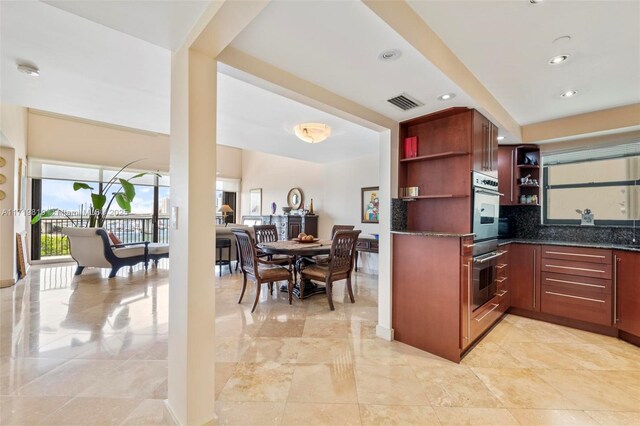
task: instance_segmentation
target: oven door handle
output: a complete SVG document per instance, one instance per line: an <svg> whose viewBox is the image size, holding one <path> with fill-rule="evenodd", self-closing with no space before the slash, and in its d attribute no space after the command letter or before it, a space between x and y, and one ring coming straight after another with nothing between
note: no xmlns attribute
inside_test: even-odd
<svg viewBox="0 0 640 426"><path fill-rule="evenodd" d="M506 253L505 251L501 251L494 255L486 257L487 258L474 259L473 262L476 263L484 263L488 261L496 258L501 256Z"/></svg>
<svg viewBox="0 0 640 426"><path fill-rule="evenodd" d="M475 192L484 194L488 195L497 196L502 196L505 195L496 191L493 191L477 188L476 187Z"/></svg>

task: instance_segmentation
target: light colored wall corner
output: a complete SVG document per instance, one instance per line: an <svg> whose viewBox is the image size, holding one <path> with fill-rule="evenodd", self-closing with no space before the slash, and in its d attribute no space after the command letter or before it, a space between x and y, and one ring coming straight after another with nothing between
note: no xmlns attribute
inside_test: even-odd
<svg viewBox="0 0 640 426"><path fill-rule="evenodd" d="M217 153L216 157L217 169L217 176L220 177L238 179L242 179L242 160L243 150L238 148L217 144L216 149Z"/></svg>
<svg viewBox="0 0 640 426"><path fill-rule="evenodd" d="M26 166L27 154L27 133L28 117L26 108L14 105L0 104L0 129L2 136L0 154L6 161L5 167L0 168L0 172L5 176L7 181L0 186L6 195L5 200L0 201L0 281L5 282L15 281L17 277L16 268L16 233L27 231L27 217L17 208L21 190L24 194L24 204L19 207L26 210L30 204L27 198L29 183L25 173L23 179L19 183L19 163L22 159L23 171ZM11 211L3 215L1 213L7 210Z"/></svg>

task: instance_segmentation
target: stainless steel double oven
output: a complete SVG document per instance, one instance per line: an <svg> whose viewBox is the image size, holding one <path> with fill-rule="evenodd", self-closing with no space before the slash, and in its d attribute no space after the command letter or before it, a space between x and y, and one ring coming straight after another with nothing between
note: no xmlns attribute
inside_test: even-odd
<svg viewBox="0 0 640 426"><path fill-rule="evenodd" d="M499 204L500 194L497 190L499 181L494 177L472 171L472 192L473 196L472 211L472 231L474 235L473 262L472 309L476 309L491 299L496 294L496 268L499 258L504 253L499 251L497 243L499 223Z"/></svg>

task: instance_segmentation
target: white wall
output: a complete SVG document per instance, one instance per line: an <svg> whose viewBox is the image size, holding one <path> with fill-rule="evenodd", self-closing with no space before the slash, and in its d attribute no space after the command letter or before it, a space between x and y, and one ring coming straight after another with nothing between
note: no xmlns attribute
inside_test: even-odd
<svg viewBox="0 0 640 426"><path fill-rule="evenodd" d="M12 210L18 208L18 160L26 161L27 147L27 109L19 106L1 104L0 109L0 156L4 157L7 163L0 171L8 179L0 188L7 194L6 199L0 202L0 287L14 284L17 277L16 268L16 244L15 234L26 230L27 217L23 214L11 214L1 215L4 209ZM22 208L28 208L28 185L26 189L27 194L26 203Z"/></svg>
<svg viewBox="0 0 640 426"><path fill-rule="evenodd" d="M249 190L255 188L262 188L262 215L271 214L271 203L275 201L278 207L275 214L282 214L281 206L287 206L287 194L292 187L299 187L304 193L305 205L307 208L312 197L314 202L314 212L319 215L319 237L329 238L332 226L336 224L353 224L365 234L379 233L379 225L361 223L361 188L379 186L379 158L377 145L372 155L353 160L329 164L320 164L252 151L242 151L242 170L241 215L249 215ZM378 255L362 253L360 259L359 267L366 272L373 272L378 270Z"/></svg>
<svg viewBox="0 0 640 426"><path fill-rule="evenodd" d="M216 161L217 167L216 172L218 177L241 179L242 177L242 162L243 150L236 148L218 144L216 147Z"/></svg>

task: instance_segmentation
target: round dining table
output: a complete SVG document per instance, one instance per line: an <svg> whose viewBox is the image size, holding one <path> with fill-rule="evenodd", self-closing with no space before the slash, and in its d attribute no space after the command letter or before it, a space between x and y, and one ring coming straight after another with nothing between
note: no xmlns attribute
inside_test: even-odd
<svg viewBox="0 0 640 426"><path fill-rule="evenodd" d="M263 252L267 254L279 254L292 256L294 261L294 267L298 273L298 261L302 258L310 258L317 255L329 254L331 248L332 240L319 240L307 243L302 243L295 240L284 240L280 241L257 244L257 247ZM326 294L326 288L309 280L305 280L305 284L304 288L305 292L303 298L318 294ZM296 282L293 293L296 297L300 298L300 284ZM280 286L280 291L288 292L286 285Z"/></svg>

